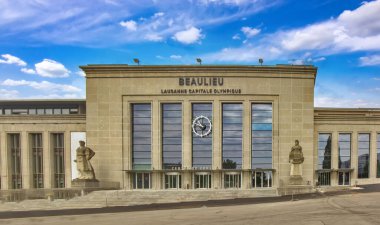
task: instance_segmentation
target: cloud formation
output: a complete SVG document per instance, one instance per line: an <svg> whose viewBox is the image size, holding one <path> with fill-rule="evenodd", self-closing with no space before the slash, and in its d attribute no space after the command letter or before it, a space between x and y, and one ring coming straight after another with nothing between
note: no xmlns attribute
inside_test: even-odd
<svg viewBox="0 0 380 225"><path fill-rule="evenodd" d="M36 74L43 77L54 78L63 78L68 77L71 72L61 63L58 62L50 59L44 59L44 60L36 64L35 65L35 69L22 68L21 71L28 74Z"/></svg>
<svg viewBox="0 0 380 225"><path fill-rule="evenodd" d="M251 38L255 36L261 32L261 30L259 29L248 27L242 27L241 30L245 35L247 38Z"/></svg>
<svg viewBox="0 0 380 225"><path fill-rule="evenodd" d="M195 27L189 27L191 28L181 31L180 31L174 34L173 39L184 44L192 44L198 42L203 36L200 29L199 29Z"/></svg>
<svg viewBox="0 0 380 225"><path fill-rule="evenodd" d="M362 66L379 66L380 64L380 54L378 55L373 55L362 57L359 58L360 64Z"/></svg>
<svg viewBox="0 0 380 225"><path fill-rule="evenodd" d="M347 10L342 12L337 18L333 18L322 22L312 24L302 27L286 30L282 30L269 34L262 35L261 39L253 45L245 45L235 48L225 48L218 52L208 54L204 57L211 61L222 61L243 62L256 61L258 58L263 57L268 60L292 58L305 52L311 52L315 55L329 55L362 51L380 51L380 12L380 1L372 1L370 2L364 2L361 6L354 10Z"/></svg>
<svg viewBox="0 0 380 225"><path fill-rule="evenodd" d="M81 90L80 88L70 85L54 83L46 81L38 82L35 81L19 80L6 79L0 84L3 86L9 86L13 87L20 86L28 86L33 88L37 90L53 92L80 92Z"/></svg>
<svg viewBox="0 0 380 225"><path fill-rule="evenodd" d="M15 64L19 66L25 66L28 64L19 58L15 56L13 56L9 54L3 54L0 56L4 59L0 59L0 64Z"/></svg>
<svg viewBox="0 0 380 225"><path fill-rule="evenodd" d="M19 92L16 90L12 90L0 89L0 99L13 99L18 97Z"/></svg>
<svg viewBox="0 0 380 225"><path fill-rule="evenodd" d="M3 37L14 37L23 44L47 43L98 46L110 46L119 44L149 41L160 41L169 40L177 33L185 30L189 27L200 29L207 26L224 24L226 22L236 21L279 4L280 0L269 1L263 0L194 0L190 1L176 0L127 0L123 1L113 0L95 0L90 4L86 1L62 1L32 0L28 1L20 0L2 0L0 4L0 31ZM149 16L148 12L152 12Z"/></svg>

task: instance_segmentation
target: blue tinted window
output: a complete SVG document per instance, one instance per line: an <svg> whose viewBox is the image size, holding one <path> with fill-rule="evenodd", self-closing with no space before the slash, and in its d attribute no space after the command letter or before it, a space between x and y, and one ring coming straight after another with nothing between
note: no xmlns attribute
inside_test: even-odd
<svg viewBox="0 0 380 225"><path fill-rule="evenodd" d="M212 163L212 132L206 136L201 137L193 133L192 134L192 166L196 168L211 169ZM208 118L212 123L212 103L193 103L192 106L192 122L196 118L200 116L204 116ZM200 130L200 126L195 128L197 132L201 133L207 131L209 128L206 120L202 124L206 126L204 131Z"/></svg>
<svg viewBox="0 0 380 225"><path fill-rule="evenodd" d="M243 111L241 103L237 104L227 103L222 105L223 111L222 120L223 124L222 131L222 138L223 136L222 144L223 160L222 165L223 169L241 169L242 165L242 131L243 127L242 118L242 113Z"/></svg>
<svg viewBox="0 0 380 225"><path fill-rule="evenodd" d="M182 166L182 105L180 104L166 103L168 104L162 104L162 146L163 156L162 154L163 160L163 169L173 169L178 167L181 168Z"/></svg>
<svg viewBox="0 0 380 225"><path fill-rule="evenodd" d="M358 134L358 178L369 178L369 169L370 163L369 165L370 159L370 155L369 157L370 151L370 134Z"/></svg>
<svg viewBox="0 0 380 225"><path fill-rule="evenodd" d="M251 126L252 132L252 169L262 168L263 169L272 169L272 131L273 127L272 120L272 104L254 103L253 102L251 112L252 110L252 122Z"/></svg>
<svg viewBox="0 0 380 225"><path fill-rule="evenodd" d="M318 143L318 169L331 169L331 141L332 135L330 134L319 134Z"/></svg>
<svg viewBox="0 0 380 225"><path fill-rule="evenodd" d="M151 170L151 104L132 104L132 159L133 169L138 170Z"/></svg>

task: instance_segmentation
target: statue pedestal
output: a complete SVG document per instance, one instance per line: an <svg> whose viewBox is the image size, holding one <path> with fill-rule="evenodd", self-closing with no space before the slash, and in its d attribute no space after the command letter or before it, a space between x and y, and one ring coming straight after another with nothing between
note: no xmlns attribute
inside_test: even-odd
<svg viewBox="0 0 380 225"><path fill-rule="evenodd" d="M289 185L303 185L303 179L301 175L291 175L289 179Z"/></svg>
<svg viewBox="0 0 380 225"><path fill-rule="evenodd" d="M99 188L99 181L95 179L75 179L73 180L72 181L72 187L75 188Z"/></svg>

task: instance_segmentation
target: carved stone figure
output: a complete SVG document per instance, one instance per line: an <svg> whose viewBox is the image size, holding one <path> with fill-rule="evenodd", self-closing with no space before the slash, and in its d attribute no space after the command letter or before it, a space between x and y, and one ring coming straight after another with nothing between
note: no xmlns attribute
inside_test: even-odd
<svg viewBox="0 0 380 225"><path fill-rule="evenodd" d="M304 161L303 153L302 152L302 148L299 144L299 140L295 140L295 144L291 149L291 151L289 155L289 163L291 163L291 168L290 175L293 176L302 176L302 164Z"/></svg>
<svg viewBox="0 0 380 225"><path fill-rule="evenodd" d="M79 174L78 179L83 180L95 180L95 175L94 170L90 162L91 158L95 155L95 152L91 149L90 148L85 146L85 142L83 141L79 141L80 146L76 149L76 160L73 161L77 163L77 169Z"/></svg>

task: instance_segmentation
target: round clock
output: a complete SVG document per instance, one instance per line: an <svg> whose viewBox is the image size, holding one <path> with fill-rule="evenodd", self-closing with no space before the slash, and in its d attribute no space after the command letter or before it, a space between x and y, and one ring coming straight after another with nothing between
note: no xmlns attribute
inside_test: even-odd
<svg viewBox="0 0 380 225"><path fill-rule="evenodd" d="M212 128L212 125L210 119L202 115L197 117L193 120L192 127L192 129L195 135L202 137L208 136L211 132Z"/></svg>

